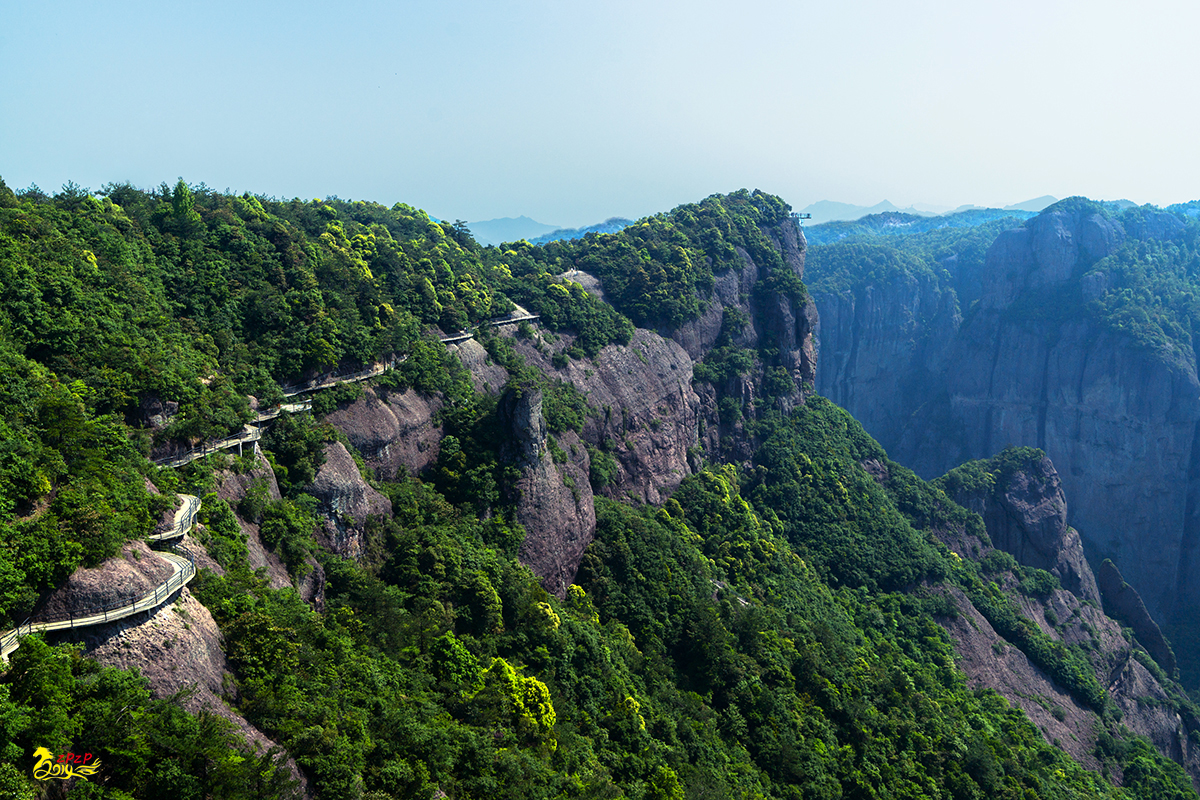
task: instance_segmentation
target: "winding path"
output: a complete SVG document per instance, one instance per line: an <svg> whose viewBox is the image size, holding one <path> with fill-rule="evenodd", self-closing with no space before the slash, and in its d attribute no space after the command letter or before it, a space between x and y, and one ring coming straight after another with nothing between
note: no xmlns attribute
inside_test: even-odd
<svg viewBox="0 0 1200 800"><path fill-rule="evenodd" d="M265 412L261 412L237 434L207 443L180 456L171 456L154 460L155 464L161 467L179 467L220 450L255 442L261 439L263 434L262 428L258 427L261 423L275 419L283 412L298 413L311 409L311 401L304 401L297 403L284 403Z"/></svg>
<svg viewBox="0 0 1200 800"><path fill-rule="evenodd" d="M0 634L0 660L7 661L9 655L19 647L19 637L38 631L61 630L107 623L159 607L196 576L195 563L188 557L173 552L155 551L171 565L173 570L171 576L151 592L126 604L102 608L80 616L57 620L36 622L25 621L13 629ZM171 528L166 532L148 537L151 541L162 541L181 537L190 530L196 513L200 507L200 499L194 496L180 494L180 498L184 501L176 512Z"/></svg>

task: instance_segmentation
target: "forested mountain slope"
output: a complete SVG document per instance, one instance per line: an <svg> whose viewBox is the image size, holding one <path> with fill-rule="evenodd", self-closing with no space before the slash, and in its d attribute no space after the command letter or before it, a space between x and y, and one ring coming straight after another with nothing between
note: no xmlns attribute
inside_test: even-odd
<svg viewBox="0 0 1200 800"><path fill-rule="evenodd" d="M1193 336L1200 313L1200 272L1194 203L1163 210L1150 207L1118 208L1075 198L1058 203L1022 225L994 223L959 238L951 234L865 239L813 249L811 278L822 319L818 389L846 407L898 458L926 476L938 475L967 458L988 457L1007 443L1044 448L1058 466L1072 504L1072 518L1094 555L1111 558L1160 620L1191 621L1200 598L1200 568L1194 560L1200 395Z"/></svg>
<svg viewBox="0 0 1200 800"><path fill-rule="evenodd" d="M25 640L0 683L0 789L30 798L33 748L100 754L97 778L49 787L83 797L502 797L759 798L916 797L1191 797L1200 716L1159 665L1088 602L1086 570L1065 530L1036 539L1055 557L1026 567L993 546L987 503L1014 502L1014 485L1050 484L1039 454L1017 453L930 484L891 460L847 413L813 393L815 312L802 282L806 244L783 201L754 191L718 196L579 241L481 248L465 232L404 206L227 196L181 182L150 192L110 185L97 197L71 186L55 197L0 190L0 420L0 600L9 618L47 612L42 595L151 529L178 490L202 497L201 524L187 543L203 571L173 607L79 635L91 660L64 641ZM397 365L377 378L316 393L310 414L282 414L261 441L263 453L218 454L177 469L156 469L147 458L227 432L282 396L282 386L382 360ZM963 629L984 630L1014 674L1042 681L1032 698L1013 690L1014 681L959 669L979 659ZM535 325L488 325L515 302L541 316ZM474 336L445 347L437 336L469 326ZM242 738L282 749L245 758Z"/></svg>

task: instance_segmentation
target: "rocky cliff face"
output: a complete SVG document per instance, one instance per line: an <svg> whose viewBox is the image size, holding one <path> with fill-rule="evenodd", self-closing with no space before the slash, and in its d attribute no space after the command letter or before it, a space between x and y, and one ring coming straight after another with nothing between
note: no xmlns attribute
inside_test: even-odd
<svg viewBox="0 0 1200 800"><path fill-rule="evenodd" d="M585 395L593 412L585 423L582 438L590 445L608 450L619 464L619 472L603 492L610 497L627 497L631 494L648 503L661 503L696 466L694 449L702 443L700 432L707 419L716 420L691 383L693 362L680 345L653 332L639 328L628 346L608 346L590 361L570 361L559 370L531 342L518 342L518 348L528 363L557 378L569 382Z"/></svg>
<svg viewBox="0 0 1200 800"><path fill-rule="evenodd" d="M104 562L94 568L82 568L75 571L66 582L44 598L30 617L35 621L50 621L82 616L107 608L112 608L131 603L154 591L158 586L168 580L175 571L171 564L151 549L144 541L132 541L123 546L119 555Z"/></svg>
<svg viewBox="0 0 1200 800"><path fill-rule="evenodd" d="M68 640L78 636L89 655L105 666L136 669L146 678L152 697L162 699L186 690L182 705L193 714L205 709L229 721L253 751L264 752L280 746L232 709L226 700L227 688L234 682L227 666L220 632L209 611L184 587L174 601L165 603L157 609L105 625L91 627L59 635ZM311 797L306 778L293 759L286 757L285 764L304 796Z"/></svg>
<svg viewBox="0 0 1200 800"><path fill-rule="evenodd" d="M820 316L816 333L821 356L816 371L816 390L848 411L892 453L891 432L905 429L915 398L936 396L937 382L947 367L947 343L951 341L962 322L954 292L942 288L932 276L908 277L886 285L867 285L842 293L814 292L813 297ZM891 454L905 463L898 453Z"/></svg>
<svg viewBox="0 0 1200 800"><path fill-rule="evenodd" d="M391 502L364 481L356 463L342 443L335 442L325 445L325 462L318 470L314 483L308 491L320 501L319 510L322 516L322 528L321 543L337 555L358 560L363 557L365 550L365 524L372 515L390 517L392 511Z"/></svg>
<svg viewBox="0 0 1200 800"><path fill-rule="evenodd" d="M247 472L238 474L229 470L219 470L214 474L217 496L228 503L236 511L238 504L257 483L265 486L268 498L276 502L282 497L273 471L263 454L256 448L254 453L255 467ZM264 546L260 537L258 524L244 519L235 513L239 526L247 538L248 560L252 569L263 569L272 588L283 588L291 585L290 577L286 566L280 558Z"/></svg>
<svg viewBox="0 0 1200 800"><path fill-rule="evenodd" d="M1120 572L1108 558L1099 567L1098 584L1103 597L1105 609L1114 617L1122 621L1132 629L1139 641L1169 675L1176 671L1176 657L1158 626L1150 616L1137 592L1123 580Z"/></svg>
<svg viewBox="0 0 1200 800"><path fill-rule="evenodd" d="M434 422L434 416L442 406L441 398L425 396L414 390L399 392L366 388L362 397L345 407L327 415L326 421L340 430L382 479L395 480L398 475L418 474L436 460L443 433L440 426Z"/></svg>
<svg viewBox="0 0 1200 800"><path fill-rule="evenodd" d="M1156 616L1200 601L1200 567L1192 558L1200 527L1200 388L1192 354L1157 352L1070 309L1079 309L1104 286L1107 277L1090 269L1129 235L1174 234L1169 215L1150 215L1143 231L1126 232L1119 222L1083 211L1054 211L996 238L978 275L955 276L960 285L979 286L979 303L961 318L956 312L953 290L931 279L862 284L846 294L816 294L821 320L818 390L848 409L895 459L929 479L969 459L989 457L1009 444L1041 447L1058 467L1073 507L1069 521L1096 551L1113 559Z"/></svg>
<svg viewBox="0 0 1200 800"><path fill-rule="evenodd" d="M588 478L588 456L577 436L571 431L559 437L559 446L569 457L562 463L556 463L548 445L548 433L542 412L542 392L535 388L520 389L513 387L503 396L500 413L511 434L505 455L521 472L513 490L516 495L516 519L528 531L520 550L520 557L542 580L547 589L562 598L573 580L584 550L594 537L596 522L593 497Z"/></svg>
<svg viewBox="0 0 1200 800"><path fill-rule="evenodd" d="M781 294L756 297L756 283L766 276L766 269L757 264L744 249L738 248L743 264L741 270L728 270L715 276L713 295L705 312L697 319L664 334L682 346L693 361L700 361L717 340L730 311L749 321L736 337L735 344L754 349L764 340L779 348L782 365L790 372L797 386L812 385L816 376L817 349L814 334L817 327L817 307L808 297L800 304ZM806 243L804 236L797 226L789 222L764 231L783 258L783 267L798 278L803 278Z"/></svg>
<svg viewBox="0 0 1200 800"><path fill-rule="evenodd" d="M594 532L595 517L586 446L602 449L616 461L616 472L601 490L607 496L659 504L701 463L703 453L716 454L722 444L749 457L752 447L741 424L722 426L717 413L717 393L713 386L693 383L693 367L713 347L729 314L748 322L736 335L736 345L753 349L766 341L779 350L779 365L789 372L797 389L780 401L786 408L796 405L816 377L815 303L760 291L769 271L741 249L742 267L715 275L715 289L702 317L672 331L636 330L628 346L610 345L590 360L569 360L562 368L554 365L552 356L573 344L568 331L547 338L539 331L530 339L516 338L511 327L501 329L527 363L547 376L570 383L586 397L591 411L580 435L569 432L556 437L568 459L555 464L548 451L539 393L510 392L501 398L501 413L512 433L509 461L519 466L517 517L528 533L520 557L541 577L549 591L564 593ZM442 403L435 397L367 389L362 397L325 418L342 432L381 478L392 479L403 473L418 474L435 461L444 431L433 420ZM499 393L510 377L477 342L469 340L449 346L470 372L477 391ZM802 232L790 221L764 231L782 258L783 269L802 279L806 245ZM760 365L733 387L748 415L755 414L764 372ZM336 552L355 553L355 536L336 526L327 534ZM574 270L566 276L602 296L602 288L595 277ZM330 495L318 475L317 494ZM346 472L328 464L321 473Z"/></svg>
<svg viewBox="0 0 1200 800"><path fill-rule="evenodd" d="M1059 579L1063 587L1081 599L1100 606L1101 598L1093 573L1086 560L1079 534L1067 524L1067 502L1058 474L1049 458L1043 457L1027 462L1019 471L998 475L998 483L989 489L959 490L950 495L955 502L979 514L983 519L993 546L1012 554L1019 563L1047 571Z"/></svg>
<svg viewBox="0 0 1200 800"><path fill-rule="evenodd" d="M1078 536L1064 524L1069 511L1054 466L1044 457L999 476L995 487L957 493L955 499L983 516L990 544L960 530L938 532L946 544L957 552L983 562L994 546L1013 554L1022 565L1054 570L1064 586L1041 595L1024 593L1017 574L1008 569L985 574L994 589L1008 597L1020 615L1033 623L1041 633L1066 646L1081 646L1109 700L1122 711L1122 724L1149 739L1160 752L1184 766L1200 786L1200 749L1187 735L1200 721L1182 719L1169 690L1135 655L1134 646L1141 646L1170 674L1175 664L1157 628L1141 608L1143 630L1132 643L1123 636L1121 624L1100 610L1097 581L1083 556ZM954 642L971 685L993 688L1023 710L1044 735L1089 768L1097 768L1094 751L1099 722L1096 709L1081 702L991 626L965 593L953 588L949 592L959 614L939 620ZM1119 584L1122 603L1141 606L1132 588ZM887 478L865 465L878 481ZM1105 588L1106 608L1113 588Z"/></svg>

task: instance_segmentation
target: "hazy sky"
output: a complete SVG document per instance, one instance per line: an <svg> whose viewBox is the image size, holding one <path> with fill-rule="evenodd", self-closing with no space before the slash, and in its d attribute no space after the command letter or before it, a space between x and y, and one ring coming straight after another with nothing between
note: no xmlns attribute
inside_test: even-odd
<svg viewBox="0 0 1200 800"><path fill-rule="evenodd" d="M336 196L416 205L441 218L476 220L525 214L546 223L575 226L617 215L636 217L746 186L780 194L797 209L822 198L860 204L1005 205L1045 194L1168 203L1200 198L1200 82L1196 78L1200 4L1180 2L875 2L871 0L696 2L611 1L305 2L0 0L0 176L12 187L56 191L68 179L90 188L125 179L144 188L177 179L283 197Z"/></svg>

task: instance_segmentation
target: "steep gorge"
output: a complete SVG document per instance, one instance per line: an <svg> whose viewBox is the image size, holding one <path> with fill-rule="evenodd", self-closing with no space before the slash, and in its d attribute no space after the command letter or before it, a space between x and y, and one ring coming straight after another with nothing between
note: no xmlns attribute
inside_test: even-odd
<svg viewBox="0 0 1200 800"><path fill-rule="evenodd" d="M504 389L511 376L473 339L448 346L469 370L476 390L503 394L501 414L515 445L506 448L506 461L518 467L516 517L527 533L520 555L553 594L564 596L596 527L587 447L601 451L615 468L595 490L606 496L659 505L707 459L739 452L744 459L754 450L743 421L722 422L717 406L718 395L733 396L745 420L764 411L762 385L765 366L756 356L752 367L720 387L693 382L693 368L711 351L729 318L746 321L734 343L750 352L768 346L789 376L792 389L772 402L785 409L795 407L815 376L815 307L810 299L762 290L775 269L799 281L803 278L805 241L796 223L788 218L765 231L779 261L760 265L745 249L739 248L737 266L716 273L713 290L700 317L677 328L635 329L629 344L610 344L589 360L561 359L576 341L569 331L551 337L543 330L525 338L509 327L498 330L525 363L550 379L567 383L587 399L588 412L580 432L560 434L557 441L569 455L566 463L554 465L547 448L540 397ZM437 395L367 389L362 397L341 406L325 418L359 450L368 466L385 478L421 473L435 462L444 432L437 418L444 401ZM599 280L578 270L570 275L601 293Z"/></svg>
<svg viewBox="0 0 1200 800"><path fill-rule="evenodd" d="M1058 466L1071 506L1071 520L1093 554L1112 559L1160 619L1200 603L1200 577L1192 560L1196 527L1197 424L1200 420L1200 392L1194 352L1149 342L1092 316L1087 305L1115 287L1111 271L1094 266L1125 242L1178 238L1183 224L1165 212L1150 213L1137 225L1128 225L1091 207L1060 205L994 239L981 268L959 266L947 258L942 273L863 280L835 291L813 290L821 318L817 390L841 403L900 461L930 479L969 459L988 457L1010 444L1041 447Z"/></svg>

